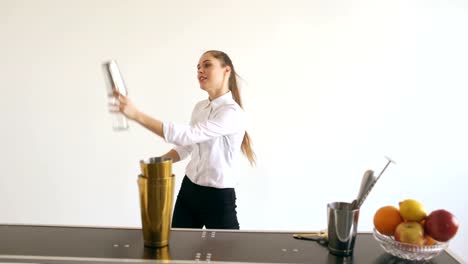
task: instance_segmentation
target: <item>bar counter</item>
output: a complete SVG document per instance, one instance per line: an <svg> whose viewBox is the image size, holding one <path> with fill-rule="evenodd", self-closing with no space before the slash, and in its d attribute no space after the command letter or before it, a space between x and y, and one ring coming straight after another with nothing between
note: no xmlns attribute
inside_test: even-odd
<svg viewBox="0 0 468 264"><path fill-rule="evenodd" d="M353 257L338 257L330 254L325 246L315 241L293 239L293 232L285 232L209 230L175 229L171 230L169 246L161 249L144 248L141 229L133 228L50 226L15 225L0 225L0 263L64 263L68 264L83 263L171 263L313 263L322 264L339 263L378 264L415 263L397 258L385 253L370 233L359 233L357 237ZM450 264L463 263L458 260L448 251L444 252L427 263L438 264Z"/></svg>

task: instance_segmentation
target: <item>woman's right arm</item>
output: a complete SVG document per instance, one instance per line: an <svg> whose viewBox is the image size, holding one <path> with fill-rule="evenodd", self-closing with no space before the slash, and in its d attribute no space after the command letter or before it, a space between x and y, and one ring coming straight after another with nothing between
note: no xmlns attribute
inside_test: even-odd
<svg viewBox="0 0 468 264"><path fill-rule="evenodd" d="M172 163L176 163L176 162L180 161L180 157L179 155L175 149L171 149L171 150L162 156L163 157L167 158L171 158L172 159Z"/></svg>

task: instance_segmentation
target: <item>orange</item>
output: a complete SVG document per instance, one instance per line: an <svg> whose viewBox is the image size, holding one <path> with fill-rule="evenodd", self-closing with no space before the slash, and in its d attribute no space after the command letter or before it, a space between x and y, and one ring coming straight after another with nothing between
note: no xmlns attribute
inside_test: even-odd
<svg viewBox="0 0 468 264"><path fill-rule="evenodd" d="M433 245L437 243L433 238L427 235L425 235L424 240L424 245Z"/></svg>
<svg viewBox="0 0 468 264"><path fill-rule="evenodd" d="M378 209L374 215L374 219L373 220L375 228L382 234L390 236L393 235L396 228L403 220L400 214L399 209L393 206L385 206Z"/></svg>

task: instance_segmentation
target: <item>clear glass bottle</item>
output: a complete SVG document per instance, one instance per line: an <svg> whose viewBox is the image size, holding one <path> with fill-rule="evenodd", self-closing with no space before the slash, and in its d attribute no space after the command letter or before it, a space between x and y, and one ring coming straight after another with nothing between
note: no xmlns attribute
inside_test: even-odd
<svg viewBox="0 0 468 264"><path fill-rule="evenodd" d="M127 96L128 94L126 86L119 69L117 64L115 60L111 60L103 64L103 69L106 76L107 86L107 91L109 99L109 103L112 105L116 105L117 99L113 95L113 89L115 89L123 95ZM128 120L122 113L119 112L115 113L111 113L112 117L112 128L116 131L123 131L128 130L129 126Z"/></svg>

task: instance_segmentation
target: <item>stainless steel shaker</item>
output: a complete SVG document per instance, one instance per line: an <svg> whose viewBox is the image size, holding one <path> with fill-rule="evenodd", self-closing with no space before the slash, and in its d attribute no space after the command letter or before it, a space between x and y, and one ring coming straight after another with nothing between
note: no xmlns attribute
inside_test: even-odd
<svg viewBox="0 0 468 264"><path fill-rule="evenodd" d="M342 256L348 256L352 255L357 234L357 229L359 214L359 209L353 207L352 203L340 202L334 202L327 205L328 219L328 248L331 254Z"/></svg>
<svg viewBox="0 0 468 264"><path fill-rule="evenodd" d="M116 61L111 59L110 61L103 63L102 66L105 77L105 79L107 90L109 104L114 105L117 103L117 99L113 95L113 90L115 89L123 95L127 96L128 94L126 86ZM112 126L115 131L121 131L128 130L129 126L129 122L125 115L121 113L112 113L111 118L112 116Z"/></svg>

